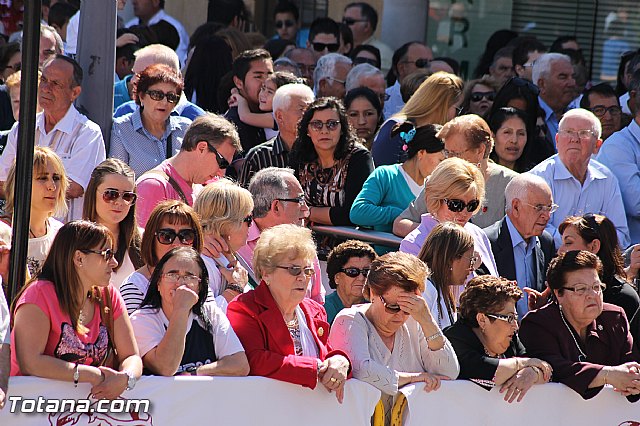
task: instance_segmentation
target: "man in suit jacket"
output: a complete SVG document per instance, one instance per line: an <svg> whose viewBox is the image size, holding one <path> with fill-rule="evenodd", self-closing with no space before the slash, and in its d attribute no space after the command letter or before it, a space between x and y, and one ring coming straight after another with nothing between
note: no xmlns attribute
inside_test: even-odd
<svg viewBox="0 0 640 426"><path fill-rule="evenodd" d="M506 216L485 230L490 242L500 276L513 280L517 280L519 287L523 289L527 287L542 292L545 287L545 277L548 264L555 252L553 237L544 230L552 212L557 207L553 202L551 190L547 183L541 178L528 174L522 174L513 178L506 188L505 194L506 200ZM517 309L520 319L527 312L527 292L517 304Z"/></svg>

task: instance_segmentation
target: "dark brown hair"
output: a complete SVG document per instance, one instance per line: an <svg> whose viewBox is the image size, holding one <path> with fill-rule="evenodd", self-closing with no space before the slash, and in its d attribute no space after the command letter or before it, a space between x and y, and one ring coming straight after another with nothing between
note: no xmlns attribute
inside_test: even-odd
<svg viewBox="0 0 640 426"><path fill-rule="evenodd" d="M367 299L371 300L371 289L377 295L384 295L391 287L396 286L407 292L414 292L418 290L422 293L425 288L425 281L429 275L429 271L427 267L423 262L413 255L401 252L390 252L374 260L369 268L371 268L363 289L363 294Z"/></svg>
<svg viewBox="0 0 640 426"><path fill-rule="evenodd" d="M516 302L522 297L523 293L515 281L510 281L505 278L488 275L484 275L473 278L467 285L465 289L460 296L460 316L464 322L472 328L479 327L476 316L479 313L493 313L502 309L509 300Z"/></svg>
<svg viewBox="0 0 640 426"><path fill-rule="evenodd" d="M138 76L138 80L134 84L134 99L137 104L140 105L140 100L139 95L146 92L153 84L164 83L173 84L175 87L175 92L177 95L181 95L184 86L182 77L179 71L177 71L165 64L153 64L144 69Z"/></svg>
<svg viewBox="0 0 640 426"><path fill-rule="evenodd" d="M342 243L332 249L327 258L327 264L326 269L329 281L329 286L334 289L336 289L335 277L351 258L356 258L367 257L372 261L376 260L377 254L369 244L358 240L349 240Z"/></svg>
<svg viewBox="0 0 640 426"><path fill-rule="evenodd" d="M547 284L551 290L557 290L560 296L565 292L563 288L566 283L566 274L572 272L584 269L595 269L602 280L602 261L594 254L585 250L574 250L559 255L550 261L546 276Z"/></svg>

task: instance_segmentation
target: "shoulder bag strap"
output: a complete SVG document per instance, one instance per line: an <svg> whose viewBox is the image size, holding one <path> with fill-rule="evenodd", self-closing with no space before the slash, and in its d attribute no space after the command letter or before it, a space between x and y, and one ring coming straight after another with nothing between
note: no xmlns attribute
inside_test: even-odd
<svg viewBox="0 0 640 426"><path fill-rule="evenodd" d="M112 366L109 365L110 351L113 350L113 367L117 367L118 361L118 357L117 350L115 346L114 335L114 322L110 291L108 287L94 288L99 291L93 291L99 306L102 324L104 324L107 330L108 338L108 351L107 355L103 361L103 365Z"/></svg>
<svg viewBox="0 0 640 426"><path fill-rule="evenodd" d="M189 204L187 198L182 189L177 182L173 178L163 171L156 169L151 169L143 174L153 174L164 177L162 178L167 181L178 194L181 199L185 204Z"/></svg>
<svg viewBox="0 0 640 426"><path fill-rule="evenodd" d="M167 138L166 143L166 159L167 159L171 158L173 153L172 146L172 134L170 133Z"/></svg>

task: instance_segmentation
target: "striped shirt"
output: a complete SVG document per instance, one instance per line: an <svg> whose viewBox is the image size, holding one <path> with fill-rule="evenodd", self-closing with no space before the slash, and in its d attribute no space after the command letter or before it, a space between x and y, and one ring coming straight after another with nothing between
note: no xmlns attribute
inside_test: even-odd
<svg viewBox="0 0 640 426"><path fill-rule="evenodd" d="M254 147L246 155L238 181L244 187L248 187L250 181L254 174L260 170L269 167L288 167L288 163L289 151L279 135L268 141Z"/></svg>

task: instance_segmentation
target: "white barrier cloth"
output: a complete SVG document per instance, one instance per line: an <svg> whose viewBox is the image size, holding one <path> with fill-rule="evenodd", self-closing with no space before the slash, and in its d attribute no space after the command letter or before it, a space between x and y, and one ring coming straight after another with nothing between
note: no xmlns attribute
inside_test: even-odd
<svg viewBox="0 0 640 426"><path fill-rule="evenodd" d="M290 426L311 425L334 426L369 425L371 416L380 397L380 392L368 384L352 379L346 382L343 405L338 403L334 394L329 394L321 384L312 390L295 385L259 377L234 378L212 377L144 377L138 381L134 390L124 392L121 400L117 400L112 407L121 413L100 413L98 402L89 398L90 385L82 383L76 388L70 383L31 377L11 377L7 402L0 414L0 425L20 426L24 425L79 426L146 426L214 424L219 425L281 425ZM127 404L134 400L150 400L150 410L144 413L144 404L132 404L143 409L138 413L121 412L126 410ZM12 398L17 408L22 402L24 410L32 413L11 413ZM63 413L56 410L57 400L67 400ZM54 412L37 414L38 402L41 409ZM78 403L71 412L69 399Z"/></svg>

